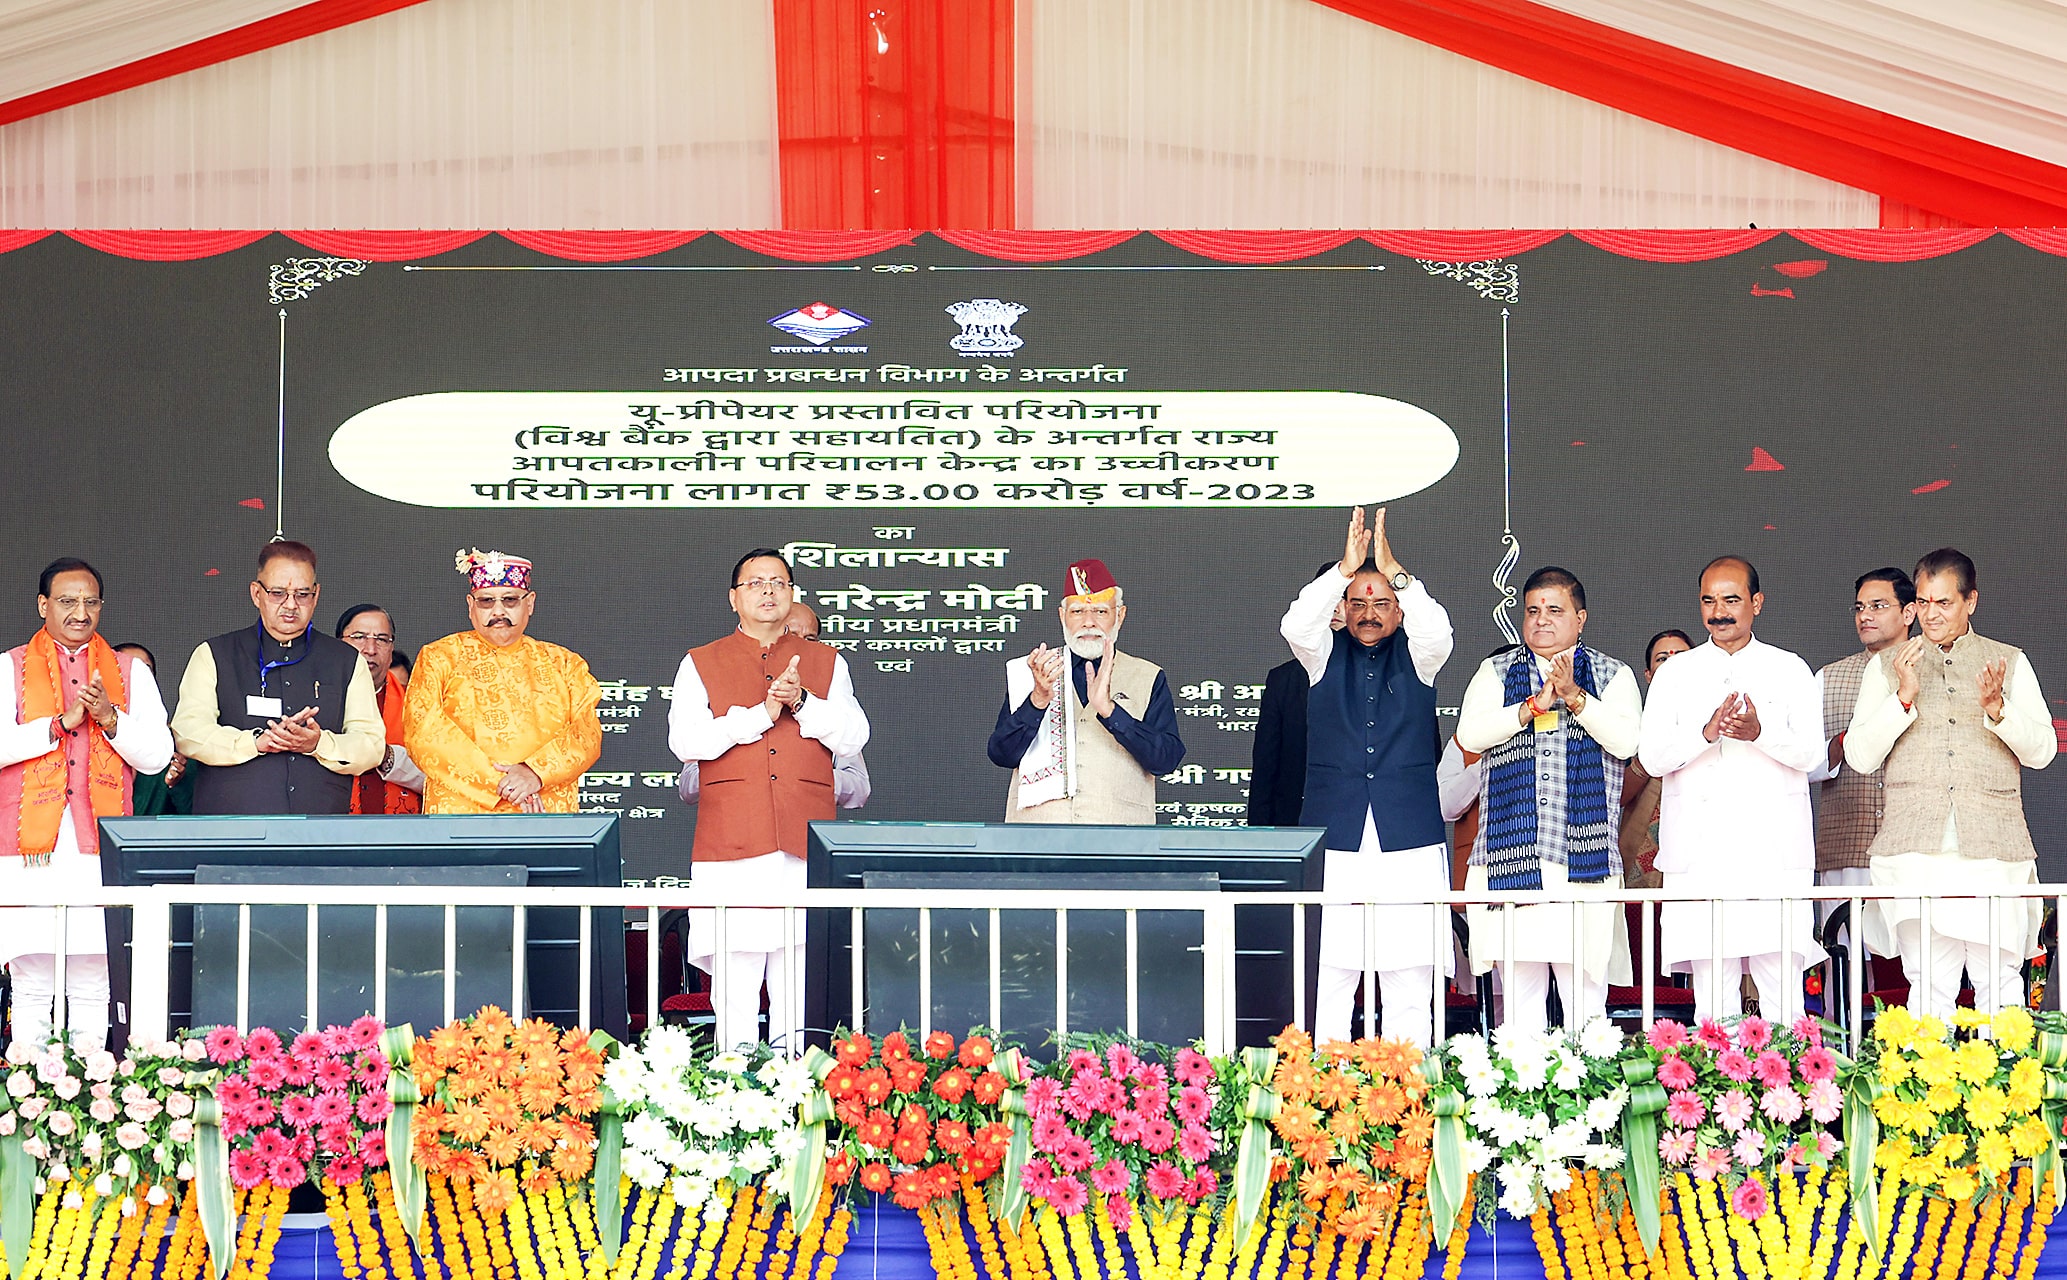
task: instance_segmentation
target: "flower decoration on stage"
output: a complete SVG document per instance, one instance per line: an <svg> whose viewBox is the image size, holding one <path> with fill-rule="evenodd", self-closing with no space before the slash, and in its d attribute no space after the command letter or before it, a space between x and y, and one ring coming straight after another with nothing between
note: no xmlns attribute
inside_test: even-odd
<svg viewBox="0 0 2067 1280"><path fill-rule="evenodd" d="M674 1203L685 1209L699 1209L715 1195L729 1201L734 1190L766 1178L787 1186L804 1139L796 1122L798 1107L817 1084L806 1067L762 1045L703 1058L687 1029L664 1024L649 1031L638 1048L624 1046L605 1068L603 1080L624 1111L623 1172L637 1188L671 1191Z"/></svg>
<svg viewBox="0 0 2067 1280"><path fill-rule="evenodd" d="M596 1161L595 1118L603 1107L602 1081L609 1038L577 1029L564 1030L536 1017L518 1022L496 1006L487 1006L472 1016L441 1027L414 1043L412 1066L422 1099L414 1120L414 1157L427 1173L470 1186L472 1203L488 1216L507 1210L520 1189L540 1189L587 1178Z"/></svg>
<svg viewBox="0 0 2067 1280"><path fill-rule="evenodd" d="M217 1068L213 1095L220 1110L222 1135L229 1145L229 1178L234 1187L246 1190L267 1184L284 1189L326 1180L340 1186L353 1184L387 1161L384 1127L392 1107L387 1090L389 1062L379 1047L384 1024L368 1015L350 1024L287 1037L262 1026L243 1036L232 1026L218 1026L201 1040L207 1060Z"/></svg>
<svg viewBox="0 0 2067 1280"><path fill-rule="evenodd" d="M1843 1095L1837 1079L1839 1058L1824 1042L1823 1026L1805 1016L1786 1028L1749 1015L1728 1026L1706 1019L1693 1029L1673 1020L1658 1020L1645 1035L1654 1061L1654 1079L1666 1097L1656 1142L1657 1155L1667 1169L1688 1172L1697 1183L1720 1179L1728 1190L1739 1188L1753 1173L1763 1173L1762 1187L1783 1167L1826 1165L1842 1145L1828 1128L1843 1115ZM1766 1211L1769 1199L1755 1190L1731 1196L1733 1210L1753 1220Z"/></svg>
<svg viewBox="0 0 2067 1280"><path fill-rule="evenodd" d="M1070 1218L1098 1199L1119 1230L1127 1230L1135 1201L1198 1205L1219 1193L1225 1170L1214 1167L1225 1146L1222 1129L1212 1123L1221 1092L1215 1062L1192 1047L1168 1051L1124 1040L1078 1037L1061 1060L1027 1085L1026 1096L1034 1154L1022 1174L1028 1195Z"/></svg>
<svg viewBox="0 0 2067 1280"><path fill-rule="evenodd" d="M991 1036L976 1032L959 1041L948 1031L934 1031L923 1036L899 1029L875 1041L859 1032L838 1036L833 1043L833 1061L823 1069L822 1087L831 1104L835 1128L830 1138L824 1183L839 1188L854 1180L867 1192L890 1195L900 1206L915 1208L961 1195L964 1176L979 1183L1002 1171L1012 1136L1001 1109L1009 1086Z"/></svg>
<svg viewBox="0 0 2067 1280"><path fill-rule="evenodd" d="M163 1184L193 1179L192 1149L196 1133L199 1043L134 1045L123 1059L101 1049L83 1055L66 1043L52 1042L40 1050L20 1040L7 1046L4 1096L0 1096L0 1140L31 1164L35 1193L57 1192L76 1204L87 1196L128 1198L140 1189L151 1207L164 1204L169 1193Z"/></svg>
<svg viewBox="0 0 2067 1280"><path fill-rule="evenodd" d="M1575 1035L1560 1029L1537 1033L1502 1026L1489 1041L1478 1035L1453 1036L1438 1052L1432 1074L1437 1087L1460 1090L1465 1098L1466 1135L1461 1139L1462 1166L1471 1172L1489 1171L1498 1184L1498 1205L1512 1216L1529 1219L1555 1195L1571 1187L1576 1169L1616 1170L1624 1161L1618 1128L1629 1093L1620 1069L1624 1038L1605 1018L1596 1018ZM1479 1200L1481 1217L1491 1212L1484 1195Z"/></svg>
<svg viewBox="0 0 2067 1280"><path fill-rule="evenodd" d="M1273 1082L1283 1102L1271 1126L1282 1143L1289 1176L1303 1205L1314 1211L1334 1205L1331 1216L1337 1230L1350 1239L1367 1240L1387 1224L1404 1197L1417 1197L1431 1167L1435 1120L1426 1103L1429 1085L1421 1069L1422 1051L1410 1042L1375 1038L1325 1044L1317 1055L1304 1032L1289 1028L1273 1041L1278 1053Z"/></svg>

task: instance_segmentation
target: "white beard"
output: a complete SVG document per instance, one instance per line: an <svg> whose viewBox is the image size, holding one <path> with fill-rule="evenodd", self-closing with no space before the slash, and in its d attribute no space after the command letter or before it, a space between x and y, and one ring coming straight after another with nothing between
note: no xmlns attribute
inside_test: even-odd
<svg viewBox="0 0 2067 1280"><path fill-rule="evenodd" d="M1077 656L1089 661L1095 661L1103 658L1105 642L1109 634L1116 650L1117 646L1117 627L1109 633L1102 633L1094 636L1076 637L1065 632L1064 641L1066 647Z"/></svg>

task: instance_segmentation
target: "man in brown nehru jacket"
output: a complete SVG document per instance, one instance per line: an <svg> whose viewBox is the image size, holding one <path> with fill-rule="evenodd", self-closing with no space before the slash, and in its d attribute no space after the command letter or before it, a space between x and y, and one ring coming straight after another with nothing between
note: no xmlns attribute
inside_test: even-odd
<svg viewBox="0 0 2067 1280"><path fill-rule="evenodd" d="M1896 567L1871 570L1855 582L1854 627L1863 648L1822 668L1816 675L1822 705L1826 755L1823 766L1810 773L1810 781L1819 785L1816 826L1816 882L1822 886L1850 886L1871 884L1868 851L1884 820L1884 771L1864 775L1844 764L1844 737L1857 703L1862 674L1880 653L1906 640L1915 615L1915 588L1909 575ZM1819 910L1819 919L1833 904L1823 903Z"/></svg>
<svg viewBox="0 0 2067 1280"><path fill-rule="evenodd" d="M697 888L738 895L804 888L807 823L835 818L834 758L859 754L869 738L868 720L855 698L845 659L831 647L785 630L797 587L781 552L760 547L741 558L731 576L729 598L739 624L723 638L690 651L677 670L669 719L669 745L679 760L700 762L700 804L692 850L693 880ZM734 910L726 912L726 968L713 1000L723 1048L755 1039L764 977L769 989L769 1042L801 1053L801 917L786 956L783 914L766 910ZM690 962L716 974L715 912L691 912Z"/></svg>
<svg viewBox="0 0 2067 1280"><path fill-rule="evenodd" d="M1979 595L1974 562L1960 551L1942 547L1919 560L1914 576L1920 637L1887 648L1865 667L1844 747L1847 765L1865 775L1885 765L1885 819L1870 848L1872 884L1923 893L1967 893L2034 884L2036 856L2021 804L2021 769L2046 767L2057 753L2057 737L2035 674L2022 651L1972 631ZM1916 899L1880 900L1866 913L1866 939L1875 951L1900 954L1913 1004L1948 1019L1953 1011L1963 970L1971 977L1979 1009L2023 1003L2022 960L2035 952L2040 901L2000 899L1991 928L1988 899L1933 899L1927 934Z"/></svg>

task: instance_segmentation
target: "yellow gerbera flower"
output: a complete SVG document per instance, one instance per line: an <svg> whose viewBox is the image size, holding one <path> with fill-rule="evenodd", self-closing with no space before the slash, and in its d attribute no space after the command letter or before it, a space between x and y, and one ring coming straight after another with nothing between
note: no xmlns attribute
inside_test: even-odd
<svg viewBox="0 0 2067 1280"><path fill-rule="evenodd" d="M1996 1046L1990 1042L1976 1039L1965 1042L1957 1052L1957 1072L1962 1079L1972 1084L1984 1084L1994 1079L1999 1063L1999 1052Z"/></svg>
<svg viewBox="0 0 2067 1280"><path fill-rule="evenodd" d="M1876 1167L1884 1169L1901 1168L1913 1157L1913 1145L1907 1137L1898 1136L1881 1142L1876 1149L1874 1159Z"/></svg>
<svg viewBox="0 0 2067 1280"><path fill-rule="evenodd" d="M1992 1180L2007 1170L2015 1159L2009 1139L2000 1132L1986 1134L1977 1142L1975 1152L1977 1161L1985 1175Z"/></svg>
<svg viewBox="0 0 2067 1280"><path fill-rule="evenodd" d="M1948 1172L1941 1180L1941 1189L1946 1197L1957 1203L1972 1199L1978 1186L1977 1179L1969 1169L1956 1169Z"/></svg>
<svg viewBox="0 0 2067 1280"><path fill-rule="evenodd" d="M1957 1087L1950 1083L1939 1083L1932 1086L1925 1094L1922 1105L1934 1115L1942 1115L1960 1107L1961 1095Z"/></svg>
<svg viewBox="0 0 2067 1280"><path fill-rule="evenodd" d="M2008 1137L2012 1150L2018 1158L2030 1158L2042 1152L2049 1145L2051 1138L2045 1123L2034 1115L2028 1115L2009 1131Z"/></svg>
<svg viewBox="0 0 2067 1280"><path fill-rule="evenodd" d="M1977 1089L1966 1101L1964 1112L1970 1126L1979 1129L1998 1129L2005 1123L2009 1112L2007 1096L2003 1090L1990 1086Z"/></svg>
<svg viewBox="0 0 2067 1280"><path fill-rule="evenodd" d="M1975 1029L1989 1024L1991 1020L1990 1014L1983 1010L1962 1007L1955 1009L1954 1026L1964 1030Z"/></svg>
<svg viewBox="0 0 2067 1280"><path fill-rule="evenodd" d="M1913 1048L1918 1024L1905 1006L1892 1006L1881 1010L1875 1020L1874 1033L1876 1040L1883 1045L1900 1050Z"/></svg>
<svg viewBox="0 0 2067 1280"><path fill-rule="evenodd" d="M1967 1136L1961 1133L1954 1132L1940 1135L1929 1154L1931 1159L1947 1164L1959 1159L1967 1151Z"/></svg>
<svg viewBox="0 0 2067 1280"><path fill-rule="evenodd" d="M2034 1022L2027 1010L2015 1005L2008 1005L1997 1011L1992 1018L1992 1029L1995 1040L2008 1052L2021 1054L2027 1052L2034 1040Z"/></svg>

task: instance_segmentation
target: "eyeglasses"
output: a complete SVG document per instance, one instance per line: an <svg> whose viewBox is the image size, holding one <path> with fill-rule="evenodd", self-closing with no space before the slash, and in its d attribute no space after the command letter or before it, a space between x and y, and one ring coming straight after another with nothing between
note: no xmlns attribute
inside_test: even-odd
<svg viewBox="0 0 2067 1280"><path fill-rule="evenodd" d="M1853 610L1855 614L1874 613L1880 613L1899 608L1895 603L1888 601L1876 601L1868 603L1854 603Z"/></svg>
<svg viewBox="0 0 2067 1280"><path fill-rule="evenodd" d="M382 633L369 633L361 631L356 631L342 636L348 643L356 645L369 641L380 647L391 647L396 639L393 635Z"/></svg>
<svg viewBox="0 0 2067 1280"><path fill-rule="evenodd" d="M784 591L792 589L794 584L789 579L757 578L735 583L735 588L751 592Z"/></svg>
<svg viewBox="0 0 2067 1280"><path fill-rule="evenodd" d="M294 604L303 606L312 605L317 599L319 592L317 588L292 590L276 589L261 584L255 584L275 606L285 605L291 599Z"/></svg>
<svg viewBox="0 0 2067 1280"><path fill-rule="evenodd" d="M89 611L98 610L104 605L104 599L98 596L84 597L61 596L53 599L53 603L61 610L68 612L83 605Z"/></svg>
<svg viewBox="0 0 2067 1280"><path fill-rule="evenodd" d="M506 609L513 609L522 604L528 593L512 593L496 596L470 595L469 599L472 604L482 608L494 608L499 606Z"/></svg>

